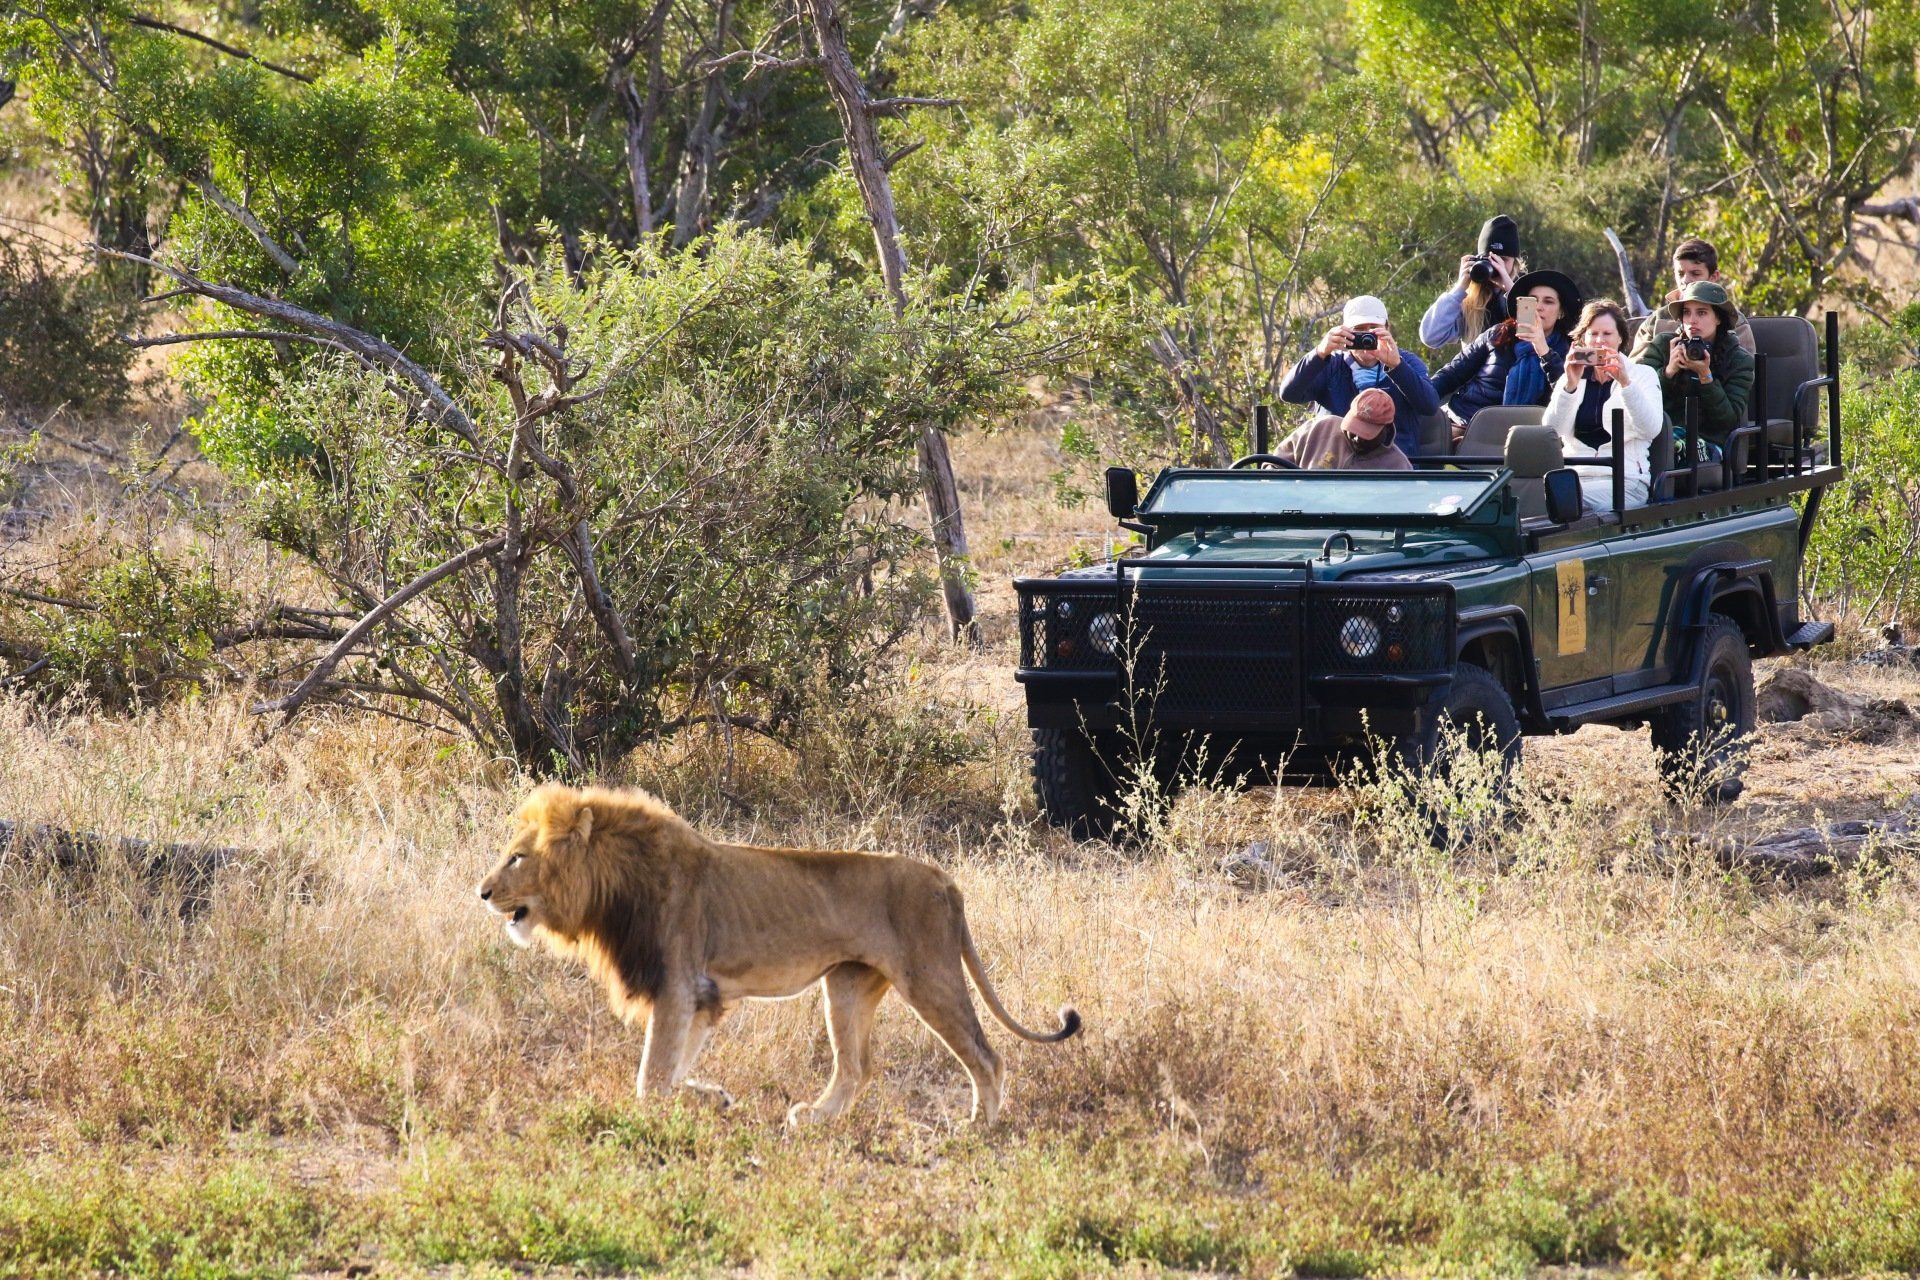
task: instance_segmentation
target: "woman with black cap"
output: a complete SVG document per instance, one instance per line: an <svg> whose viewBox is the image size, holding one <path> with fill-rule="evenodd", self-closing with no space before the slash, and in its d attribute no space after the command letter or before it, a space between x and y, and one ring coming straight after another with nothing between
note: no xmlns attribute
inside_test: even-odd
<svg viewBox="0 0 1920 1280"><path fill-rule="evenodd" d="M1579 288L1571 278L1557 271L1534 271L1516 281L1503 303L1516 316L1523 310L1519 300L1531 298L1532 322L1505 319L1479 335L1432 377L1434 387L1445 400L1445 409L1454 420L1456 441L1475 412L1490 405L1545 405L1571 343L1569 334L1582 305Z"/></svg>
<svg viewBox="0 0 1920 1280"><path fill-rule="evenodd" d="M1488 328L1509 317L1504 301L1516 278L1526 270L1520 252L1517 224L1508 215L1495 215L1481 227L1477 254L1463 256L1455 286L1438 296L1422 318L1418 332L1422 343L1436 350L1453 341L1470 342Z"/></svg>

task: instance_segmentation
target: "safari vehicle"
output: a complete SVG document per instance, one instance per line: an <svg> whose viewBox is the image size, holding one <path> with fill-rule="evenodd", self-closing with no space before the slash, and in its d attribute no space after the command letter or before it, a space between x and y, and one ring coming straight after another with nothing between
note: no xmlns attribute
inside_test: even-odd
<svg viewBox="0 0 1920 1280"><path fill-rule="evenodd" d="M1669 787L1723 801L1735 797L1756 712L1751 660L1830 641L1833 626L1798 616L1800 566L1824 491L1842 477L1837 317L1827 315L1824 375L1812 324L1798 317L1752 319L1758 347L1752 423L1734 432L1717 462L1689 443L1676 459L1672 428L1654 443L1648 505L1625 506L1621 423L1613 422L1613 510L1583 515L1578 474L1562 465L1559 437L1531 410L1489 409L1471 423L1461 453L1417 458L1413 472L1303 471L1266 451L1266 412L1256 412L1255 452L1225 469L1167 468L1141 496L1132 470L1107 470L1107 507L1144 545L1103 565L1018 581L1021 658L1037 793L1046 817L1082 836L1107 834L1141 761L1163 787L1196 752L1264 782L1311 782L1340 777L1343 762L1384 745L1413 768L1445 767L1447 751L1497 749L1510 769L1524 736L1647 723Z"/></svg>

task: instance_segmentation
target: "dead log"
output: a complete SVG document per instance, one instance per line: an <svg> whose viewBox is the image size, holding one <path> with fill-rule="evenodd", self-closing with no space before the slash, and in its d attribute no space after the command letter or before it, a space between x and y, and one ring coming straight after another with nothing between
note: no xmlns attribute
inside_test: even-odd
<svg viewBox="0 0 1920 1280"><path fill-rule="evenodd" d="M168 879L191 891L206 889L217 871L246 857L251 852L241 848L194 842L164 842L135 837L74 830L0 819L0 868L14 860L22 863L43 862L67 871L89 871L117 857L142 870L150 879Z"/></svg>
<svg viewBox="0 0 1920 1280"><path fill-rule="evenodd" d="M1750 839L1728 838L1710 842L1718 863L1726 868L1767 872L1788 880L1799 881L1842 871L1859 864L1869 852L1920 851L1920 797L1912 797L1899 809L1880 818L1849 820L1790 829ZM1699 847L1702 841L1693 836L1668 847L1670 852Z"/></svg>

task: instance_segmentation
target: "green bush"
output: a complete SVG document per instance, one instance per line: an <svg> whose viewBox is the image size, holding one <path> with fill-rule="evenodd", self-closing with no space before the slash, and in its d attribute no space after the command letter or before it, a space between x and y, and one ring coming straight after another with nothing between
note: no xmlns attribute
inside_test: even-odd
<svg viewBox="0 0 1920 1280"><path fill-rule="evenodd" d="M1855 389L1843 398L1842 413L1847 479L1828 493L1819 512L1806 562L1802 591L1830 617L1846 627L1870 626L1911 617L1920 604L1920 585L1911 568L1920 551L1920 435L1912 426L1920 417L1920 369L1899 369L1889 373L1850 365L1843 369L1843 386Z"/></svg>
<svg viewBox="0 0 1920 1280"><path fill-rule="evenodd" d="M6 610L9 654L37 654L43 661L36 687L50 695L80 694L117 709L152 701L179 687L195 687L209 673L220 637L239 623L238 598L220 585L214 567L205 561L177 559L151 549L124 555L76 575L57 598L69 602L59 607L15 599Z"/></svg>
<svg viewBox="0 0 1920 1280"><path fill-rule="evenodd" d="M130 309L98 275L60 273L37 245L0 238L0 401L22 408L43 409L63 404L72 409L96 410L117 408L128 395L131 349L117 341L117 333L128 321Z"/></svg>

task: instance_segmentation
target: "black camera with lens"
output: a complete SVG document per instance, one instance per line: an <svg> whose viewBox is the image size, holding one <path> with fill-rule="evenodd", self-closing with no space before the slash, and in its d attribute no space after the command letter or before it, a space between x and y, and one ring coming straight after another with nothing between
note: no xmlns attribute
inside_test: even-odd
<svg viewBox="0 0 1920 1280"><path fill-rule="evenodd" d="M1682 339L1687 359L1694 361L1700 361L1708 359L1710 350L1710 345L1707 339L1689 336Z"/></svg>
<svg viewBox="0 0 1920 1280"><path fill-rule="evenodd" d="M1493 265L1489 255L1479 255L1472 258L1469 263L1469 279L1474 282L1482 284L1492 284L1496 278Z"/></svg>
<svg viewBox="0 0 1920 1280"><path fill-rule="evenodd" d="M1363 350L1370 351L1377 350L1379 345L1377 332L1369 330L1356 330L1349 335L1348 350Z"/></svg>

